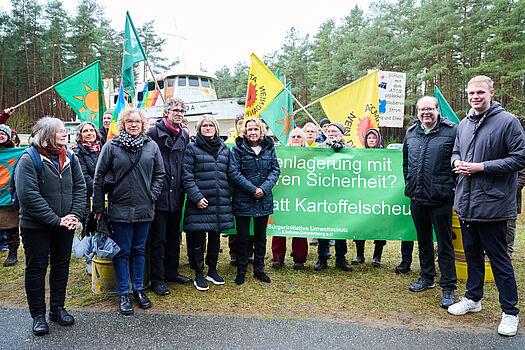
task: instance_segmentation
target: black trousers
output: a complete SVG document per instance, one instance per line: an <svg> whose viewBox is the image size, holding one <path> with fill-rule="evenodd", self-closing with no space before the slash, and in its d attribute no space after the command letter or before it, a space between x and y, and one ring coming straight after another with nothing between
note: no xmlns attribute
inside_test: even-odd
<svg viewBox="0 0 525 350"><path fill-rule="evenodd" d="M258 217L253 217L235 216L237 231L237 239L236 237L237 245L237 273L243 274L246 273L248 262L248 245L250 233L250 222L253 218L254 224L254 246L255 244L253 267L254 273L264 269L264 259L266 251L266 231L268 219L268 215Z"/></svg>
<svg viewBox="0 0 525 350"><path fill-rule="evenodd" d="M433 229L435 230L438 247L438 262L441 274L439 283L442 288L448 290L455 290L457 281L455 266L454 248L452 242L452 203L448 203L440 206L434 206L422 205L411 202L410 208L418 239L420 265L421 269L420 274L422 278L433 280L436 275L434 250L433 239Z"/></svg>
<svg viewBox="0 0 525 350"><path fill-rule="evenodd" d="M35 229L25 228L21 228L22 240L24 248L26 261L25 278L25 287L30 313L33 318L46 313L45 292L45 280L48 264L50 264L49 280L50 296L50 310L54 311L59 307L64 307L65 296L69 270L72 243L74 234L74 230L68 230L62 226L58 228Z"/></svg>
<svg viewBox="0 0 525 350"><path fill-rule="evenodd" d="M483 292L485 269L484 250L489 258L496 285L499 293L499 301L503 312L512 315L516 315L520 312L516 306L518 302L517 288L512 263L507 253L506 236L506 221L492 222L470 222L460 221L463 243L467 265L468 278L466 284L467 291L464 295L471 300L478 301L483 297Z"/></svg>
<svg viewBox="0 0 525 350"><path fill-rule="evenodd" d="M335 240L335 249L336 263L344 261L348 249L346 240ZM329 251L329 239L318 239L318 252L320 260L327 260Z"/></svg>
<svg viewBox="0 0 525 350"><path fill-rule="evenodd" d="M195 271L197 275L203 273L204 265L204 249L206 242L206 231L188 231L187 233L190 254L195 264ZM208 231L208 242L206 252L206 264L209 268L209 270L216 270L220 246L220 232L212 231Z"/></svg>
<svg viewBox="0 0 525 350"><path fill-rule="evenodd" d="M174 212L160 211L155 211L155 215L153 220L150 225L149 237L150 257L150 276L152 284L154 284L174 279L177 274L179 269L180 249L180 225L182 213L182 209Z"/></svg>

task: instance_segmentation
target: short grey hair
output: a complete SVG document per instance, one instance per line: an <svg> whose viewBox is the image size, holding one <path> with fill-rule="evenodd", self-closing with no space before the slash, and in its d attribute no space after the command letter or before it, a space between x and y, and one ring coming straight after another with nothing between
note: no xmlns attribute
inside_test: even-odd
<svg viewBox="0 0 525 350"><path fill-rule="evenodd" d="M28 141L28 145L39 148L44 148L48 146L59 147L56 143L56 135L59 129L64 126L63 122L57 118L47 116L38 120L32 129L32 133Z"/></svg>
<svg viewBox="0 0 525 350"><path fill-rule="evenodd" d="M318 128L315 124L311 122L307 122L302 128L303 132L304 132L306 128L312 127L316 133L317 131L318 133Z"/></svg>
<svg viewBox="0 0 525 350"><path fill-rule="evenodd" d="M175 97L167 100L165 105L164 108L164 112L165 116L168 112L168 109L177 105L181 105L184 110L186 110L187 107L185 103L182 99Z"/></svg>
<svg viewBox="0 0 525 350"><path fill-rule="evenodd" d="M421 101L425 98L429 98L433 100L436 108L439 108L439 103L436 97L432 96L423 96L419 98L416 103L416 107L417 111L419 109L419 105Z"/></svg>
<svg viewBox="0 0 525 350"><path fill-rule="evenodd" d="M204 121L209 121L213 123L215 127L215 135L220 135L220 130L219 125L215 118L212 115L206 114L202 116L201 116L196 125L196 131L200 133L201 133L201 128Z"/></svg>
<svg viewBox="0 0 525 350"><path fill-rule="evenodd" d="M96 135L96 141L100 141L101 140L101 136L100 132L92 122L88 121L84 121L79 124L79 125L76 132L76 140L77 146L82 139L82 131L85 126L88 125L92 126L94 128Z"/></svg>
<svg viewBox="0 0 525 350"><path fill-rule="evenodd" d="M292 135L293 136L297 134L298 134L301 136L302 140L301 147L305 147L306 145L306 137L304 133L301 128L295 128L289 132L288 137L288 141L286 145L287 146L291 146Z"/></svg>

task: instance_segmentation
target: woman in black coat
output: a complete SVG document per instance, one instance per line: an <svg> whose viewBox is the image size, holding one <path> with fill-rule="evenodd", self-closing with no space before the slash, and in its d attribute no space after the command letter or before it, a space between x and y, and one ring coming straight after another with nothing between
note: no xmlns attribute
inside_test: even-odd
<svg viewBox="0 0 525 350"><path fill-rule="evenodd" d="M91 210L91 199L93 192L93 181L98 158L102 146L100 133L92 122L85 121L78 125L76 139L77 146L74 151L78 158L84 177L86 184L86 193L87 191L86 206L84 216L81 220L83 227L82 236L86 236L86 224L87 218Z"/></svg>
<svg viewBox="0 0 525 350"><path fill-rule="evenodd" d="M280 176L280 169L276 156L273 140L266 136L266 128L264 124L259 118L250 117L245 120L243 129L240 136L236 140L236 145L233 149L230 164L230 178L234 185L233 208L237 229L237 275L235 279L235 284L240 285L244 283L248 260L248 243L250 223L253 217L254 225L254 236L255 246L253 267L254 271L254 277L263 282L270 283L270 279L264 272L264 258L266 250L266 229L269 215L273 213L273 200L272 189Z"/></svg>
<svg viewBox="0 0 525 350"><path fill-rule="evenodd" d="M219 127L217 121L210 115L204 115L198 120L196 138L195 142L188 145L185 151L183 164L183 184L187 197L184 219L184 230L189 237L190 253L195 263L195 276L194 284L197 290L204 291L209 289L207 280L216 285L221 285L225 283L223 278L218 274L216 268L220 244L220 232L234 227L230 185L228 181L230 150L219 136ZM204 248L206 233L208 231L208 244L206 260L208 267L208 273L206 279L203 274L204 264Z"/></svg>

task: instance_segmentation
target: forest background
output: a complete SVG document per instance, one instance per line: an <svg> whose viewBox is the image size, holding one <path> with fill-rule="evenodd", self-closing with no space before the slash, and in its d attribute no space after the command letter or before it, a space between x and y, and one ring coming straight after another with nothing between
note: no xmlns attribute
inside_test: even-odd
<svg viewBox="0 0 525 350"><path fill-rule="evenodd" d="M283 45L262 59L272 71L279 69L281 76L292 82L292 92L305 105L365 75L369 69L406 72L405 126L414 116L416 99L423 94L433 94L434 85L438 86L460 119L464 116L467 108L466 84L471 77L483 73L495 81L495 100L499 102L510 112L518 116L525 116L525 0L397 0L389 1L379 0L372 3L366 13L357 6L341 18L324 21L314 36L302 35L293 27L289 29ZM74 14L65 11L60 0L50 0L42 4L38 1L12 0L12 10L8 13L0 9L0 109L12 106L48 87L96 60L101 60L102 78L113 78L117 87L121 72L123 31L112 29L98 0L80 0ZM9 125L20 132L28 132L34 121L44 115L53 115L65 120L74 120L75 114L53 90L18 109ZM156 74L180 64L179 59L171 61L161 56L166 40L156 33L153 19L137 28L143 46ZM233 70L226 66L214 73L219 80L216 84L218 98L245 95L249 67L239 61ZM390 139L400 141L405 131L401 129L383 131ZM318 120L325 116L318 104L309 109ZM300 112L295 118L300 126L306 121L306 115Z"/></svg>

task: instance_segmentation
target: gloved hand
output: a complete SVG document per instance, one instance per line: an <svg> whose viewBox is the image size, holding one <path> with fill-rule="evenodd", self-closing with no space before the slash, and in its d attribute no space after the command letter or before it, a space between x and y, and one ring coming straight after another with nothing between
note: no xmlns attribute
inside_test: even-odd
<svg viewBox="0 0 525 350"><path fill-rule="evenodd" d="M339 152L343 147L343 144L342 144L338 142L333 142L331 146L331 147L335 152Z"/></svg>

